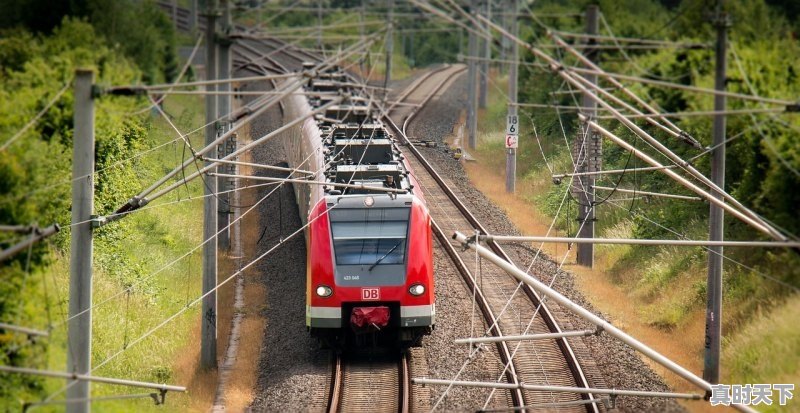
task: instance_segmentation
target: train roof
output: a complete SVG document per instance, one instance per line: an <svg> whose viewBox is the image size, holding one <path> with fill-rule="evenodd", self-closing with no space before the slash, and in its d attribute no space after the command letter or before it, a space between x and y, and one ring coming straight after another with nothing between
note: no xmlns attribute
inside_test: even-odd
<svg viewBox="0 0 800 413"><path fill-rule="evenodd" d="M324 181L330 184L323 186L326 196L360 195L369 194L376 198L396 198L404 193L411 195L413 187L409 178L410 174L393 136L379 119L369 99L362 95L362 89L348 85L343 73L333 70L325 74L325 79L312 81L307 88L314 91L342 90L348 92L350 97L345 102L329 106L324 112L315 116L323 146L326 168L324 172ZM331 95L327 93L322 95L309 97L309 103L314 107L320 107Z"/></svg>

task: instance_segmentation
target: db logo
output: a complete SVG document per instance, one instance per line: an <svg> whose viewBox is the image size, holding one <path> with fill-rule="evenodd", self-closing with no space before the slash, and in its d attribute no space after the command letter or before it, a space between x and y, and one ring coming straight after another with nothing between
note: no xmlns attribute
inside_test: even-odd
<svg viewBox="0 0 800 413"><path fill-rule="evenodd" d="M362 294L361 292L362 300L379 300L380 298L380 292L379 288L362 288Z"/></svg>

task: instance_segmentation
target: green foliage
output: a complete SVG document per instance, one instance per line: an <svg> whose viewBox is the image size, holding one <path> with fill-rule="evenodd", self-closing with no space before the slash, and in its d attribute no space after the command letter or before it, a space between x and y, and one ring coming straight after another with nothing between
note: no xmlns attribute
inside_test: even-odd
<svg viewBox="0 0 800 413"><path fill-rule="evenodd" d="M800 120L784 113L727 116L727 151L726 190L751 209L791 233L800 234L797 206L800 202ZM732 0L725 2L731 21L727 89L732 92L792 100L800 95L797 60L800 48L790 24L796 25L797 2ZM732 336L743 329L743 357L728 355L738 382L778 377L776 356L767 356L758 346L765 341L751 335L751 318L770 308L783 313L784 303L797 302L796 294L780 282L800 287L800 254L783 249L726 248L725 275L725 329ZM705 270L707 253L704 249L681 249L615 246L598 248L611 265L612 279L642 304L642 318L651 325L666 329L680 327L705 306L706 292ZM672 1L628 0L620 2L600 1L600 10L616 36L714 44L717 32L711 21L714 2L695 0ZM649 198L599 205L597 231L603 236L660 239L675 238L682 234L691 239L704 239L707 235L708 203ZM602 51L599 59L608 71L706 88L714 88L714 48L685 50L679 49ZM550 175L543 161L545 157L556 173L571 172L567 148L577 134L579 123L574 112L526 108L521 114L523 121L518 158L529 160L517 166L525 179L542 180ZM577 107L581 95L551 94L555 90L570 91L570 87L548 70L528 66L520 71L520 101ZM664 112L692 112L713 110L713 96L654 85L623 81L636 94L657 104ZM675 194L689 194L686 189L659 172L630 173L604 176L597 185ZM607 140L603 146L603 169L621 169L648 166ZM674 122L707 147L712 145L712 116L676 118ZM685 160L702 152L666 134L641 119L634 122ZM618 122L601 118L600 123L626 141L664 163L670 163ZM533 6L534 13L572 13L585 9L587 1L543 1ZM725 217L725 239L758 239L767 237L731 216ZM555 215L566 181L538 194L535 202L546 214ZM559 31L584 32L584 23L579 17L543 18L544 23ZM533 25L522 32L528 40L545 47L552 44L540 26ZM729 110L762 109L764 105L730 97L727 103ZM711 166L708 154L693 159L693 165L707 176ZM576 59L563 52L557 55L567 65L577 65ZM782 313L770 322L788 324L792 318ZM781 330L774 334L797 343L797 338ZM559 216L559 227L566 230L569 221ZM774 364L769 371L756 367L759 363ZM610 35L601 21L600 34ZM631 197L627 194L616 194L610 199ZM797 376L782 372L784 380ZM780 354L797 353L794 348ZM597 192L601 199L608 193Z"/></svg>
<svg viewBox="0 0 800 413"><path fill-rule="evenodd" d="M0 223L62 225L62 231L46 241L35 244L30 253L21 253L0 265L0 320L41 329L56 322L51 316L65 313L69 270L65 258L69 256L73 103L72 88L67 86L66 92L36 123L0 154ZM117 3L117 18L131 17L131 10L146 17L147 21L135 19L141 27L125 26L128 33L114 35L123 43L111 44L96 26L80 18L66 17L47 33L33 33L21 28L4 30L0 42L0 143L4 143L49 103L60 89L70 84L76 67L94 68L96 84L121 85L141 82L142 78L163 79L163 59L171 54L170 35L160 31L159 14L147 14L150 6L137 4ZM129 115L142 107L145 101L127 97L104 96L95 100L95 213L110 214L162 171L165 162L174 163L174 159L147 159L134 156L172 137L155 133L155 129L146 117ZM189 250L189 237L197 237L188 221L173 220L186 235L172 235L164 253L140 256L137 246L164 247L163 238L131 240L132 234L142 230L149 235L166 234L165 218L152 218L146 229L140 228L147 215L124 220L95 231L95 294L102 299L136 283L127 299L142 317L175 313L176 302L161 303L157 299L164 293L155 280L143 278L173 258L171 252ZM42 342L0 331L0 364L61 370L65 363L63 326ZM35 400L56 389L45 380L29 376L2 374L0 378L0 406L14 406L21 400ZM148 325L129 312L122 317L113 306L96 314L96 321L115 331L129 330L139 333ZM117 341L104 339L102 333L95 341L95 350L108 354L121 348ZM153 59L134 62L128 55L138 48L147 55L151 43L161 48ZM194 106L189 117L184 110L176 122L181 128L196 127L196 114L203 111ZM175 268L184 273L191 273L198 260L191 257ZM0 234L0 249L19 241L19 236ZM178 336L157 342L169 350L186 337ZM180 212L188 218L196 220L196 206L186 205ZM149 349L165 355L156 361L165 364L171 354L160 347ZM152 371L154 377L170 377L162 366ZM194 282L194 277L182 277L180 283ZM134 362L128 361L126 368L141 368ZM182 289L193 296L195 291L187 286ZM161 42L150 43L144 34ZM199 187L189 186L196 195ZM141 28L147 33L131 33Z"/></svg>
<svg viewBox="0 0 800 413"><path fill-rule="evenodd" d="M64 1L32 0L5 0L2 7L4 12L0 17L0 28L9 33L20 30L29 30L35 33L54 34L54 38L68 42L82 40L73 45L84 47L101 43L110 45L113 50L117 48L138 65L142 72L144 81L153 82L173 79L178 73L176 46L176 36L171 21L156 5L154 1L116 0L86 0ZM68 39L56 33L64 17L82 19L91 23L94 28L93 38L78 38ZM0 65L18 70L20 62L28 61L25 57L36 54L36 50L25 50L25 37L13 40L18 43L12 47L3 47L9 60L0 58ZM8 42L4 38L0 43Z"/></svg>

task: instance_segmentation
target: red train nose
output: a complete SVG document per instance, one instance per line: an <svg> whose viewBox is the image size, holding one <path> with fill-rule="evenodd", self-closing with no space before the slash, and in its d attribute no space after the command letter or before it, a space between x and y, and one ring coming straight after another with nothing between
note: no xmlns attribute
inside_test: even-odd
<svg viewBox="0 0 800 413"><path fill-rule="evenodd" d="M379 330L387 326L389 322L390 314L389 306L376 306L374 307L357 307L353 308L350 319L350 323L353 328L357 330L364 330L375 329Z"/></svg>

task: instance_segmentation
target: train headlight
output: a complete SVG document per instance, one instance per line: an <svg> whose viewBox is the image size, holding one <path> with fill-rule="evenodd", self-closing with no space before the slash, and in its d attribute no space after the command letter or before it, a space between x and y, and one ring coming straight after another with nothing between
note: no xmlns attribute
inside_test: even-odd
<svg viewBox="0 0 800 413"><path fill-rule="evenodd" d="M368 207L372 207L374 204L374 198L370 196L369 196L364 199L364 205Z"/></svg>
<svg viewBox="0 0 800 413"><path fill-rule="evenodd" d="M425 287L421 284L413 284L409 289L409 293L415 296L419 296L425 293Z"/></svg>
<svg viewBox="0 0 800 413"><path fill-rule="evenodd" d="M319 285L316 289L316 294L321 297L327 297L331 296L333 291L330 287L323 285Z"/></svg>

